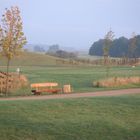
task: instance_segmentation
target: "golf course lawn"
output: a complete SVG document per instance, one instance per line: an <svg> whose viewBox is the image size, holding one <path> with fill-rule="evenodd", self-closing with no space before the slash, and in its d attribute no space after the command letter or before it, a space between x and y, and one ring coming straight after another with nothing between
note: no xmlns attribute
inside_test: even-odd
<svg viewBox="0 0 140 140"><path fill-rule="evenodd" d="M0 140L138 140L140 137L140 95L126 95L128 96L110 97L100 97L88 98L51 100L25 101L0 101Z"/></svg>

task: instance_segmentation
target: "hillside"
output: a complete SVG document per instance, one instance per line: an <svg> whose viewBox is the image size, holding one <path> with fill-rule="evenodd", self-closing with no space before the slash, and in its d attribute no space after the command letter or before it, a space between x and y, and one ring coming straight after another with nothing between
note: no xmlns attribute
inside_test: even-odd
<svg viewBox="0 0 140 140"><path fill-rule="evenodd" d="M61 65L63 60L64 59L62 59L55 57L44 54L35 53L29 52L22 52L20 55L12 59L10 63L11 66L40 66L53 65L57 65L59 62L59 65ZM6 64L6 59L4 57L0 56L0 66L5 66Z"/></svg>

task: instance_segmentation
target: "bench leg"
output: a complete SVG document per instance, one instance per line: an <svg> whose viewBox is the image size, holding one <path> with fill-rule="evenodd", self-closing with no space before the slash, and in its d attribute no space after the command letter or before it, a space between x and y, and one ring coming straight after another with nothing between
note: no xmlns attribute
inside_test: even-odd
<svg viewBox="0 0 140 140"><path fill-rule="evenodd" d="M37 91L35 91L37 90L32 90L33 95L40 95L42 93Z"/></svg>
<svg viewBox="0 0 140 140"><path fill-rule="evenodd" d="M41 92L35 92L34 96L35 95L41 95Z"/></svg>

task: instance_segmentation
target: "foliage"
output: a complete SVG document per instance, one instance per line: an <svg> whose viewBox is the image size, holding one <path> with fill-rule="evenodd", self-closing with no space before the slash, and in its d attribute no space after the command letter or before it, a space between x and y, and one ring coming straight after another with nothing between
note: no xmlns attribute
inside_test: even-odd
<svg viewBox="0 0 140 140"><path fill-rule="evenodd" d="M135 33L133 31L132 36L132 37L129 42L130 42L128 48L128 52L130 57L135 58L136 56L135 55L137 47L137 39Z"/></svg>
<svg viewBox="0 0 140 140"><path fill-rule="evenodd" d="M105 35L104 44L103 50L104 56L109 56L109 51L112 45L113 40L114 36L114 34L111 30Z"/></svg>
<svg viewBox="0 0 140 140"><path fill-rule="evenodd" d="M37 45L34 47L34 51L37 52L45 52L45 49L42 47Z"/></svg>
<svg viewBox="0 0 140 140"><path fill-rule="evenodd" d="M114 34L111 30L105 35L104 44L103 50L104 60L104 65L106 65L106 75L108 78L110 71L109 73L110 68L110 64L109 53L111 47L113 43Z"/></svg>
<svg viewBox="0 0 140 140"><path fill-rule="evenodd" d="M49 54L55 54L59 49L59 45L55 44L57 45L53 45L49 46L49 48L47 52Z"/></svg>
<svg viewBox="0 0 140 140"><path fill-rule="evenodd" d="M6 88L5 94L7 94L8 90L8 75L10 62L13 57L17 55L18 55L19 51L20 51L24 44L26 44L26 39L22 30L23 30L21 17L20 16L20 12L18 7L11 7L11 9L6 9L5 13L2 17L2 26L0 28L0 44L2 53L7 59L7 72L6 85L5 90Z"/></svg>
<svg viewBox="0 0 140 140"><path fill-rule="evenodd" d="M55 56L62 58L70 58L75 59L77 57L76 53L63 51L64 50L58 50L55 54Z"/></svg>
<svg viewBox="0 0 140 140"><path fill-rule="evenodd" d="M3 55L8 59L10 60L16 55L17 55L20 50L26 42L26 37L25 39L24 34L22 30L23 30L22 23L20 15L20 11L19 11L18 7L11 7L11 9L10 10L6 9L6 11L2 18L1 35L1 43Z"/></svg>
<svg viewBox="0 0 140 140"><path fill-rule="evenodd" d="M109 51L109 55L112 57L123 57L125 56L132 57L131 53L129 53L129 47L132 41L130 41L134 39L132 38L128 39L124 37L119 37L121 38L115 39L113 41L113 47L111 47ZM103 56L104 52L103 54L104 43L104 39L101 39L97 41L93 43L94 44L90 47L89 52L90 55ZM136 49L134 49L135 57L140 57L140 35L136 35L138 36L135 36L136 42Z"/></svg>

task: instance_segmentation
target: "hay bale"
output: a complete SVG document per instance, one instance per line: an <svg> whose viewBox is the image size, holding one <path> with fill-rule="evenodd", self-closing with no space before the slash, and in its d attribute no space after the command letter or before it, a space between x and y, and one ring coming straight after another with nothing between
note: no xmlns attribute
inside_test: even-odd
<svg viewBox="0 0 140 140"><path fill-rule="evenodd" d="M27 77L25 75L21 75L14 73L10 74L12 75L12 90L19 89L23 87L29 86L28 85L29 83Z"/></svg>
<svg viewBox="0 0 140 140"><path fill-rule="evenodd" d="M136 84L140 82L140 77L130 77L129 80L130 82Z"/></svg>

